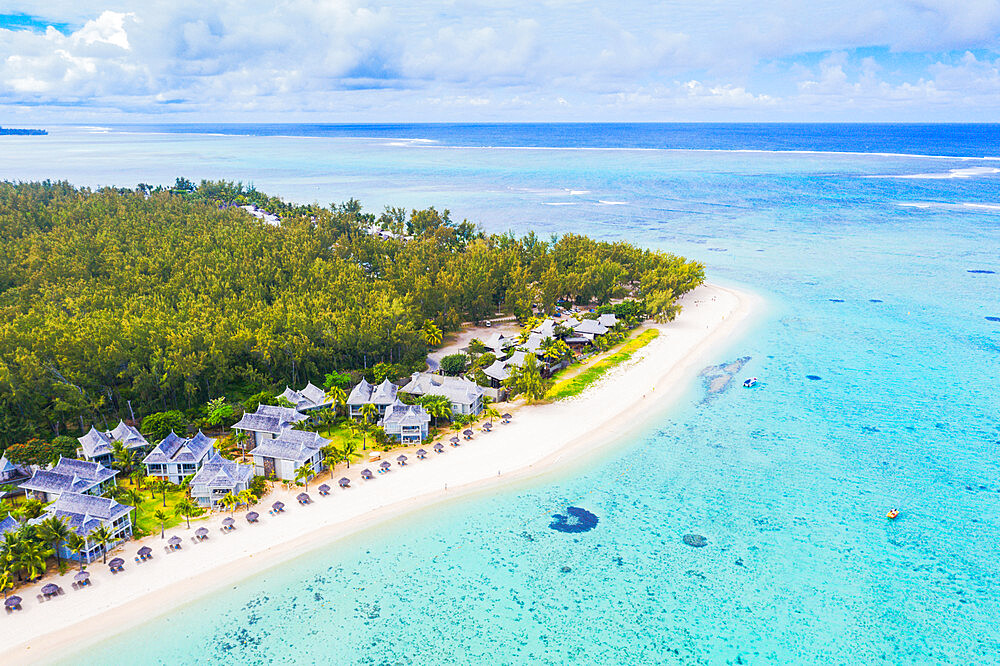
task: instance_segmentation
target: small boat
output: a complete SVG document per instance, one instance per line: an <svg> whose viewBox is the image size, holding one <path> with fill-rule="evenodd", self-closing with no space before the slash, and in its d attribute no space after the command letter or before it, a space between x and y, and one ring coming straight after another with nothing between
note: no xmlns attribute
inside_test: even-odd
<svg viewBox="0 0 1000 666"><path fill-rule="evenodd" d="M751 377L744 380L743 385L746 388L751 388L755 386L758 382L758 377Z"/></svg>
<svg viewBox="0 0 1000 666"><path fill-rule="evenodd" d="M899 509L895 508L888 512L887 517L888 519L893 520L897 518L899 514Z"/></svg>

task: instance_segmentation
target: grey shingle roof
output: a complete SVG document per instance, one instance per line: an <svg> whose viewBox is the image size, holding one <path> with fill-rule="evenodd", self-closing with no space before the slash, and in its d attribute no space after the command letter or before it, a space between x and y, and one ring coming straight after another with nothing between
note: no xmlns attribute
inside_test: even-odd
<svg viewBox="0 0 1000 666"><path fill-rule="evenodd" d="M413 395L441 395L446 397L454 404L472 404L484 394L483 388L464 378L443 376L426 373L414 373L411 377L411 381L400 390Z"/></svg>
<svg viewBox="0 0 1000 666"><path fill-rule="evenodd" d="M199 463L209 452L214 446L216 439L207 437L200 430L193 438L183 438L172 432L157 445L143 460L144 464L193 463Z"/></svg>
<svg viewBox="0 0 1000 666"><path fill-rule="evenodd" d="M1 537L8 532L15 531L20 528L20 523L16 519L9 515L0 522L0 537Z"/></svg>
<svg viewBox="0 0 1000 666"><path fill-rule="evenodd" d="M618 322L616 315L612 313L600 314L597 321L602 325L608 328L614 327Z"/></svg>
<svg viewBox="0 0 1000 666"><path fill-rule="evenodd" d="M370 400L373 404L386 406L392 404L396 398L398 387L386 378L381 384L372 391Z"/></svg>
<svg viewBox="0 0 1000 666"><path fill-rule="evenodd" d="M538 326L533 329L533 332L537 333L543 337L553 337L555 329L555 321L552 319L546 319Z"/></svg>
<svg viewBox="0 0 1000 666"><path fill-rule="evenodd" d="M496 360L488 367L483 369L484 374L499 381L504 381L509 377L509 373L506 367L507 363Z"/></svg>
<svg viewBox="0 0 1000 666"><path fill-rule="evenodd" d="M573 328L574 332L578 334L602 335L607 333L608 329L595 320L589 319L585 319Z"/></svg>
<svg viewBox="0 0 1000 666"><path fill-rule="evenodd" d="M431 417L421 405L406 405L397 399L394 403L387 408L386 413L380 423L384 428L389 429L395 426L422 425L430 422Z"/></svg>
<svg viewBox="0 0 1000 666"><path fill-rule="evenodd" d="M90 462L64 458L60 457L59 463L50 470L36 470L32 477L22 483L20 487L25 489L55 494L68 493L83 493L115 476L118 472L96 462Z"/></svg>
<svg viewBox="0 0 1000 666"><path fill-rule="evenodd" d="M128 513L133 507L123 505L111 499L69 492L62 494L47 510L47 514L62 518L66 521L69 527L82 536L88 534L102 523L112 521Z"/></svg>
<svg viewBox="0 0 1000 666"><path fill-rule="evenodd" d="M297 462L303 462L311 458L317 450L329 444L331 440L320 437L317 433L306 431L301 431L286 429L276 439L264 441L250 452L250 455L291 460Z"/></svg>
<svg viewBox="0 0 1000 666"><path fill-rule="evenodd" d="M208 459L191 481L191 486L206 486L210 488L232 488L238 484L248 482L253 474L253 466L237 463L221 457L217 452L213 451L209 455Z"/></svg>
<svg viewBox="0 0 1000 666"><path fill-rule="evenodd" d="M119 441L127 448L139 448L148 446L148 441L134 428L121 421L113 430L105 432L100 431L93 427L83 436L78 439L83 450L85 457L90 458L106 455L112 452L112 442Z"/></svg>
<svg viewBox="0 0 1000 666"><path fill-rule="evenodd" d="M348 398L348 404L354 405L359 404L364 404L370 401L371 395L373 391L373 386L363 378L352 390Z"/></svg>
<svg viewBox="0 0 1000 666"><path fill-rule="evenodd" d="M333 402L327 398L324 391L310 382L300 391L296 391L286 386L285 390L280 397L283 397L296 406L298 411L315 409L324 406L330 405Z"/></svg>
<svg viewBox="0 0 1000 666"><path fill-rule="evenodd" d="M299 413L296 409L262 404L258 406L257 412L250 414L244 414L240 421L233 425L234 429L262 432L275 434L279 433L284 429L293 424L308 419L306 415Z"/></svg>

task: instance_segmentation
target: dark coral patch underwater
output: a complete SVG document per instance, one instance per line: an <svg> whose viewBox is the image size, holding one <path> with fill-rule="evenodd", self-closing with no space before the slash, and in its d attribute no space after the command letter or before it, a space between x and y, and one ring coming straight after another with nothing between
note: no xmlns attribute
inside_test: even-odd
<svg viewBox="0 0 1000 666"><path fill-rule="evenodd" d="M555 514L552 522L549 527L554 530L569 533L577 533L590 531L596 527L599 521L598 517L594 514L581 508L570 506L567 509L567 515Z"/></svg>

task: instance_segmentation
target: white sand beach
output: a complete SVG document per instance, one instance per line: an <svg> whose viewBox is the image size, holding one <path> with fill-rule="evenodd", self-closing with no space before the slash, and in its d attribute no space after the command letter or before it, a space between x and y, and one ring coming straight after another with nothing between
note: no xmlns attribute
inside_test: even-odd
<svg viewBox="0 0 1000 666"><path fill-rule="evenodd" d="M16 591L24 600L24 610L0 618L0 658L6 664L43 662L85 647L88 641L122 632L308 550L433 503L583 463L586 454L619 442L651 423L691 387L699 370L718 360L718 354L749 325L751 316L762 309L759 296L708 284L683 297L683 311L674 322L657 326L662 334L625 364L577 397L552 404L518 407L510 424L496 424L491 434L476 432L475 439L420 460L408 449L409 464L402 468L394 461L400 450L393 450L385 457L393 463L391 471L364 482L358 475L364 464L334 471L335 480L345 475L353 480L350 489L333 488L329 497L320 497L315 488L328 478L325 473L308 488L314 503L303 507L294 500L299 491L275 490L254 509L261 514L259 524L247 524L244 511L236 512L236 529L228 534L220 531L223 514L168 530L166 536L181 535L183 549L167 554L159 534L130 544L113 554L125 558L125 572L112 576L100 561L90 564L92 586L78 591L70 589L74 571L41 581L59 583L67 593L39 605L36 600L40 584ZM135 552L144 544L153 548L154 559L135 564ZM191 537L200 525L210 528L209 540L193 544ZM271 504L279 499L287 505L283 515L268 515Z"/></svg>

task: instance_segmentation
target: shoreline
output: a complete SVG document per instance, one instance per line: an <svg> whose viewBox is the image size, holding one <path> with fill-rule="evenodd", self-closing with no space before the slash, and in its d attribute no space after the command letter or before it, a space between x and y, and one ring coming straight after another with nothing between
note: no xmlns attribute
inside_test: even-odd
<svg viewBox="0 0 1000 666"><path fill-rule="evenodd" d="M703 285L680 299L685 308L673 322L657 326L660 336L579 396L552 404L518 407L512 421L442 454L430 453L426 462L411 457L411 462L367 483L357 477L363 464L335 472L353 479L350 490L333 489L327 498L314 493L319 481L309 485L313 503L300 507L293 498L300 490L274 490L254 509L260 512L278 498L287 503L286 513L279 516L262 515L258 525L247 524L240 511L234 533L222 534L218 529L223 512L195 524L211 528L209 541L193 544L184 523L170 531L185 540L181 551L167 554L156 535L141 540L154 549L154 559L138 565L131 560L139 542L130 542L124 551L127 571L112 577L99 561L88 566L93 584L89 589L73 591L40 605L34 601L38 584L18 592L25 600L25 610L0 619L0 656L8 663L35 663L62 658L146 623L304 553L433 504L493 490L561 470L572 470L656 421L692 388L691 379L741 332L745 331L763 300L752 293L714 285ZM68 588L75 569L45 580ZM395 449L386 456L392 461L403 449Z"/></svg>

